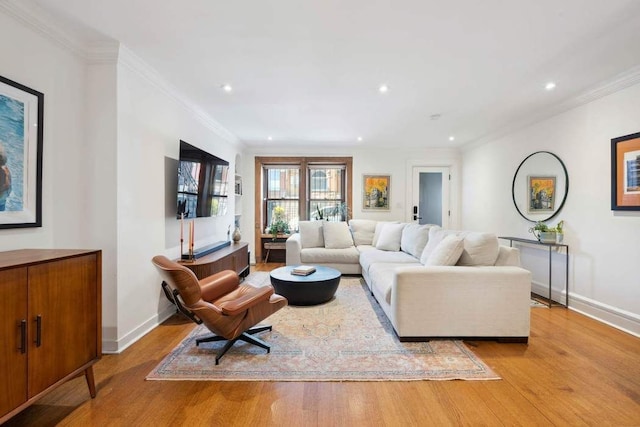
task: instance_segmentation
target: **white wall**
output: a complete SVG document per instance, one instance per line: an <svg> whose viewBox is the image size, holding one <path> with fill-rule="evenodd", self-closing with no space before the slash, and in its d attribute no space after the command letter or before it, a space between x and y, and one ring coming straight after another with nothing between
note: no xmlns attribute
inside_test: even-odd
<svg viewBox="0 0 640 427"><path fill-rule="evenodd" d="M125 48L121 46L117 70L117 176L115 184L117 199L117 227L114 231L117 237L117 334L115 343L108 343L109 349L122 350L173 312L160 289L161 278L151 263L153 255L164 254L171 258L179 258L179 222L176 218L177 161L181 139L212 153L230 162L230 171L234 171L234 164L238 148L234 143L220 136L208 125L164 83L153 75L153 71ZM234 204L231 198L227 215L214 218L199 218L195 220L196 248L213 242L227 239L227 231L234 222ZM230 173L229 190L233 192L233 173Z"/></svg>
<svg viewBox="0 0 640 427"><path fill-rule="evenodd" d="M42 192L42 227L0 230L0 250L31 248L72 247L85 232L82 221L84 217L83 203L74 196L84 190L82 178L86 171L82 156L84 121L85 66L82 59L40 33L35 32L0 9L0 72L2 76L44 93L43 179Z"/></svg>
<svg viewBox="0 0 640 427"><path fill-rule="evenodd" d="M413 166L450 166L452 174L451 193L452 227L459 225L460 157L458 150L450 149L399 150L366 148L347 149L333 146L307 150L270 146L266 149L253 150L245 155L242 160L243 189L242 204L243 214L241 224L242 240L250 243L252 262L255 262L254 238L257 224L254 220L255 204L255 157L264 156L326 156L328 151L334 156L351 156L353 160L353 194L351 210L351 217L365 219L410 221L411 215L411 172ZM387 174L391 176L390 211L362 211L362 179L365 174Z"/></svg>
<svg viewBox="0 0 640 427"><path fill-rule="evenodd" d="M0 5L0 55L2 59L2 75L44 93L43 227L0 230L0 251L27 248L89 248L103 250L103 350L108 353L121 351L173 312L160 290L160 278L150 261L155 254L165 254L173 259L179 256L179 223L175 218L177 161L180 138L228 160L232 172L239 149L232 137L198 110L131 53L117 44L87 48L61 37L54 21L37 16L24 17L25 11L13 8L13 4ZM226 217L196 219L196 247L227 238L227 229L234 223L234 205L231 201Z"/></svg>
<svg viewBox="0 0 640 427"><path fill-rule="evenodd" d="M501 235L532 237L527 230L532 225L517 214L512 201L511 185L516 168L527 155L540 150L550 151L559 156L567 167L569 178L569 189L566 203L560 214L549 223L554 224L561 219L565 221L565 241L570 247L570 271L569 290L571 307L636 334L640 334L640 275L636 269L640 256L640 212L613 213L610 208L610 139L640 131L640 85L636 85L576 108L505 137L500 138L463 153L462 222L464 229L491 230ZM547 253L528 247L523 249L522 260L524 265L533 269L535 284L547 286ZM563 256L554 254L554 287L559 293L564 287Z"/></svg>

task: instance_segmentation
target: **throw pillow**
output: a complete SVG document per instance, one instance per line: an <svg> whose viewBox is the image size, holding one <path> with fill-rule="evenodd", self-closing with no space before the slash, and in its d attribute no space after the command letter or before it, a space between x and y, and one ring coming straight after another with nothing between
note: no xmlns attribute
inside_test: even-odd
<svg viewBox="0 0 640 427"><path fill-rule="evenodd" d="M373 246L377 246L377 242L379 238L380 233L384 225L392 223L394 224L398 224L400 222L396 221L395 222L389 221L378 221L376 224L373 237L372 244Z"/></svg>
<svg viewBox="0 0 640 427"><path fill-rule="evenodd" d="M490 266L494 265L498 257L499 251L499 244L498 239L494 233L467 232L464 238L464 250L457 264L463 266Z"/></svg>
<svg viewBox="0 0 640 427"><path fill-rule="evenodd" d="M436 225L430 228L429 231L428 240L421 254L420 259L421 264L425 265L429 256L434 250L440 242L445 236L445 230L440 227Z"/></svg>
<svg viewBox="0 0 640 427"><path fill-rule="evenodd" d="M378 239L375 246L378 249L388 251L399 251L401 243L402 232L406 224L387 223L381 228Z"/></svg>
<svg viewBox="0 0 640 427"><path fill-rule="evenodd" d="M323 221L299 221L299 229L301 244L302 249L309 248L324 247L325 245L323 234Z"/></svg>
<svg viewBox="0 0 640 427"><path fill-rule="evenodd" d="M325 221L323 224L324 247L330 249L345 249L354 246L354 242L348 226L346 222L331 222Z"/></svg>
<svg viewBox="0 0 640 427"><path fill-rule="evenodd" d="M363 245L372 245L374 235L376 226L376 221L372 220L356 219L352 219L348 222L353 235L354 242L356 246Z"/></svg>
<svg viewBox="0 0 640 427"><path fill-rule="evenodd" d="M410 254L416 258L420 258L422 252L427 243L429 235L429 229L434 225L430 224L425 225L413 224L407 224L402 232L401 243L401 250L406 253Z"/></svg>
<svg viewBox="0 0 640 427"><path fill-rule="evenodd" d="M454 266L460 257L464 248L464 237L451 234L443 238L426 260L425 266Z"/></svg>

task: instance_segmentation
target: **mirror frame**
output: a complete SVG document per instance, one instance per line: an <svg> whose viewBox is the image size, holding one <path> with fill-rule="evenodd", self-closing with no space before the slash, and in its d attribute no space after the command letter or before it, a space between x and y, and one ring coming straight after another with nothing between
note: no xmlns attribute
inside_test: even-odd
<svg viewBox="0 0 640 427"><path fill-rule="evenodd" d="M556 155L548 151L537 151L527 156L520 164L516 170L513 178L512 187L512 199L515 207L519 214L526 220L530 222L545 222L553 218L560 212L566 201L569 188L569 181L568 172L562 160ZM563 198L556 210L551 213L551 215L544 219L538 220L533 220L527 217L519 208L516 202L515 190L516 180L518 173L527 160L537 154L548 154L554 157L560 163L565 175L565 190Z"/></svg>

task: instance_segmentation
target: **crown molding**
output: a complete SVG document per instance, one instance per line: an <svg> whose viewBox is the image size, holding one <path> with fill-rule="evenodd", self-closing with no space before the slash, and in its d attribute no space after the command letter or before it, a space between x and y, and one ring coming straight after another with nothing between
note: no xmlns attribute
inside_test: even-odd
<svg viewBox="0 0 640 427"><path fill-rule="evenodd" d="M207 127L228 142L237 145L242 145L238 138L216 121L193 102L174 86L167 81L153 68L136 55L124 45L120 45L118 58L119 64L124 66L146 80L156 88L175 101L184 108L191 113Z"/></svg>
<svg viewBox="0 0 640 427"><path fill-rule="evenodd" d="M5 0L0 2L0 9L29 28L53 41L55 43L76 55L83 58L87 58L87 47L79 36L61 28L61 26L54 24L55 19L41 8L33 3L17 0Z"/></svg>
<svg viewBox="0 0 640 427"><path fill-rule="evenodd" d="M87 50L86 57L87 61L90 65L109 64L117 64L120 50L120 43L114 41L112 42L102 42L90 44Z"/></svg>
<svg viewBox="0 0 640 427"><path fill-rule="evenodd" d="M511 125L472 141L460 147L461 151L466 152L474 149L485 144L513 133L517 131L586 104L630 87L640 83L640 66L636 66L609 79L594 86L582 93L561 103L547 109L543 112L526 119L518 121Z"/></svg>

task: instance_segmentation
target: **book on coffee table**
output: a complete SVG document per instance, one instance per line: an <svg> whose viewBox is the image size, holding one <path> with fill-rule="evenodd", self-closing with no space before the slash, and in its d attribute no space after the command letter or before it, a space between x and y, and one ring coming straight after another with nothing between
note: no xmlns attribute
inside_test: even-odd
<svg viewBox="0 0 640 427"><path fill-rule="evenodd" d="M291 272L291 274L305 276L311 274L316 271L316 268L312 266L300 265L301 266L294 267Z"/></svg>

